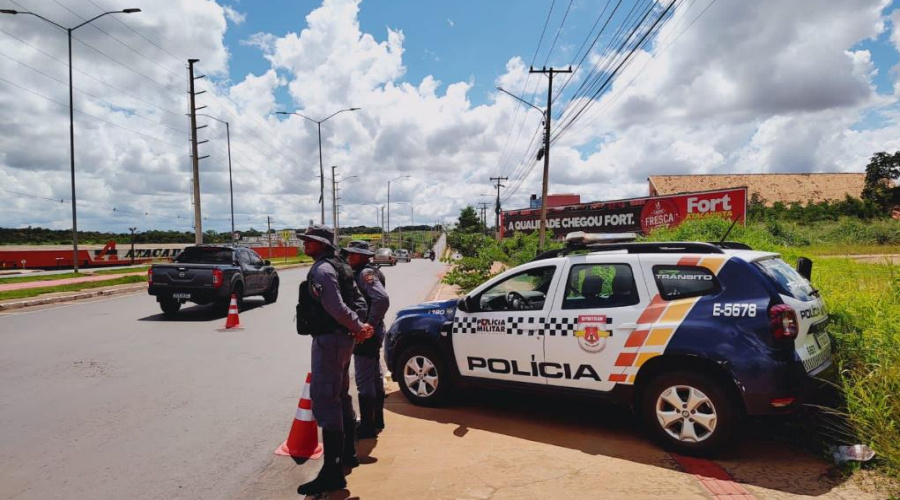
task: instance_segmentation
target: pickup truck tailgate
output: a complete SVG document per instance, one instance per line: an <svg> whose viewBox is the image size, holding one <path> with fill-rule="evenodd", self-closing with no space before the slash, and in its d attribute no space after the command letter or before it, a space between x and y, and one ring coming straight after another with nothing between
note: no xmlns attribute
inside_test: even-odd
<svg viewBox="0 0 900 500"><path fill-rule="evenodd" d="M213 270L219 266L212 264L191 264L182 266L177 264L158 264L152 266L153 274L153 285L167 286L189 288L204 288L213 286Z"/></svg>

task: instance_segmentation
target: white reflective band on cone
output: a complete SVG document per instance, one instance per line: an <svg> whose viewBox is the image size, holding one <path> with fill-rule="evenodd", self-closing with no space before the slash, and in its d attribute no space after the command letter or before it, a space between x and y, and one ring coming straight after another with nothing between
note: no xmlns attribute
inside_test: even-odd
<svg viewBox="0 0 900 500"><path fill-rule="evenodd" d="M298 408L295 415L295 419L302 421L310 422L314 420L312 410Z"/></svg>
<svg viewBox="0 0 900 500"><path fill-rule="evenodd" d="M310 385L308 384L304 384L304 387L303 387L301 399L309 400L311 399L310 394Z"/></svg>

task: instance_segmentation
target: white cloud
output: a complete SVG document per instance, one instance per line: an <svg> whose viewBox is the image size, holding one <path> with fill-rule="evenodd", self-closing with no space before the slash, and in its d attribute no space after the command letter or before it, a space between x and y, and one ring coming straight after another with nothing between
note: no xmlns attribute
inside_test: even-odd
<svg viewBox="0 0 900 500"><path fill-rule="evenodd" d="M446 20L448 25L451 27L453 27L455 26L455 22L452 19L448 18Z"/></svg>
<svg viewBox="0 0 900 500"><path fill-rule="evenodd" d="M246 14L240 12L234 9L233 7L225 5L223 9L227 19L236 25L239 25L245 22L246 18Z"/></svg>
<svg viewBox="0 0 900 500"><path fill-rule="evenodd" d="M471 103L473 84L494 83L543 107L547 79L531 77L521 55L511 54L493 82L439 81L431 75L412 82L407 77L403 31L391 28L377 34L360 31L358 0L325 0L285 34L258 33L241 43L259 47L270 68L235 82L227 81L229 53L223 42L228 23L240 24L244 15L210 0L185 0L160 10L144 0L142 13L119 19L165 49L161 50L126 27L109 19L98 22L104 30L142 51L141 55L87 27L77 36L121 62L122 66L76 42L75 87L94 96L76 93L76 114L76 150L80 229L190 228L191 211L184 66L187 56L200 58L198 69L211 77L197 82L203 112L230 122L237 227L262 227L270 214L278 228L318 220L319 158L317 126L302 117L275 118L277 92L286 89L297 111L317 120L354 105L362 110L337 115L321 125L324 169L337 164L342 176L358 175L342 185L343 225L374 223L371 204L384 205L389 178L412 176L392 183L391 202L413 202L419 223L457 214L459 208L491 192L489 176L526 177L508 207L526 205L528 194L540 192L540 163L525 155L541 124L541 114L497 92L483 105ZM551 192L580 192L584 199L609 199L647 194L646 177L650 174L789 171L859 171L874 151L900 149L900 131L893 96L877 95L872 80L879 70L870 52L857 48L860 41L876 38L887 26L884 0L815 3L770 1L717 3L675 41L705 4L677 13L659 37L656 51L641 53L608 93L551 150ZM36 225L69 228L68 130L66 108L0 81L0 187L67 203L4 195L0 226ZM201 117L200 137L211 142L201 145L201 185L206 228L228 230L228 168L223 125ZM64 104L67 87L0 56L0 77ZM1 28L64 61L65 37L33 20L1 21ZM2 52L65 82L66 66L1 33ZM68 19L69 13L54 6L20 0L50 18ZM881 117L882 128L859 130L853 126L872 113ZM392 225L409 223L409 204L392 208ZM88 14L97 9L88 2L70 2ZM890 39L900 46L896 21ZM572 82L580 84L586 72L584 67Z"/></svg>

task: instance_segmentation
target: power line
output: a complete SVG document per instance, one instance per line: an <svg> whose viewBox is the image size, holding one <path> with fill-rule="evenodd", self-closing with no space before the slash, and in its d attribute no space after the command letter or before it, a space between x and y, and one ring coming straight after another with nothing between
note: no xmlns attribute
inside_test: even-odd
<svg viewBox="0 0 900 500"><path fill-rule="evenodd" d="M100 32L124 46L161 69L177 77L180 77L180 75L146 56L135 48L115 36L104 30L95 24L91 24L90 26ZM79 14L58 1L59 0L53 0L53 2L62 7L83 21L88 20Z"/></svg>
<svg viewBox="0 0 900 500"><path fill-rule="evenodd" d="M126 127L96 116L76 108L74 111L107 124L130 132L155 141L177 147L182 147L182 145L178 145L156 137ZM0 82L6 83L10 85L25 91L49 101L67 109L70 107L66 104L62 103L42 94L0 77Z"/></svg>
<svg viewBox="0 0 900 500"><path fill-rule="evenodd" d="M81 75L97 82L107 87L122 93L131 98L167 113L180 117L182 117L182 113L175 112L141 98L130 92L97 78L90 74L73 67L73 71ZM16 40L56 62L67 67L68 63L65 62L22 39L0 28L0 32Z"/></svg>

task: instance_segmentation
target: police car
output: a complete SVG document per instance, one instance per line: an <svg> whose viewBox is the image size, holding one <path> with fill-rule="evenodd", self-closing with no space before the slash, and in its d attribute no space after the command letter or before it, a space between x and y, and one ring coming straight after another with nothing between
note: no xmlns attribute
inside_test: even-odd
<svg viewBox="0 0 900 500"><path fill-rule="evenodd" d="M707 454L730 442L742 417L796 412L826 374L832 374L831 342L825 329L828 319L823 301L809 281L812 262L802 258L796 271L774 253L755 251L740 243L675 243L605 242L602 235L570 233L566 248L545 253L526 264L507 270L457 300L425 303L401 310L385 338L385 358L404 395L416 405L440 406L454 389L469 386L490 386L605 396L628 404L644 419L650 432L667 447L689 454Z"/></svg>

